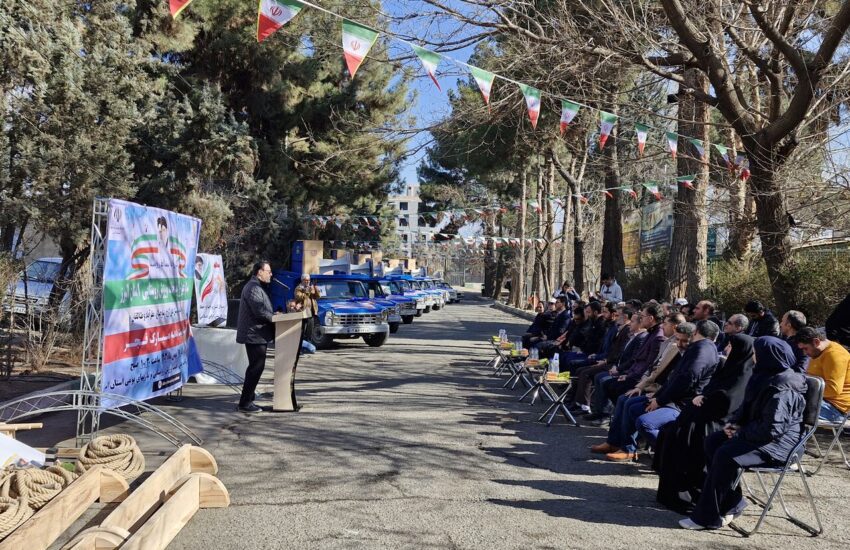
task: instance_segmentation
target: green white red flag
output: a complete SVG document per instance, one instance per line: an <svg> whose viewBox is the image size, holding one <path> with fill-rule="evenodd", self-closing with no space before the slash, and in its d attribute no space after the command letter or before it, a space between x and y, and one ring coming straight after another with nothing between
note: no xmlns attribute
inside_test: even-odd
<svg viewBox="0 0 850 550"><path fill-rule="evenodd" d="M640 158L643 154L646 143L649 127L642 124L636 123L635 128L638 144L638 155Z"/></svg>
<svg viewBox="0 0 850 550"><path fill-rule="evenodd" d="M677 156L677 150L678 134L671 132L667 132L665 133L669 149L671 153L672 158L675 160Z"/></svg>
<svg viewBox="0 0 850 550"><path fill-rule="evenodd" d="M658 200L662 200L662 195L657 184L653 182L643 184L646 189Z"/></svg>
<svg viewBox="0 0 850 550"><path fill-rule="evenodd" d="M193 0L169 0L169 4L170 12L173 18L176 18Z"/></svg>
<svg viewBox="0 0 850 550"><path fill-rule="evenodd" d="M436 53L421 47L414 45L412 47L427 73L440 92L441 88L436 78L436 72L441 56Z"/></svg>
<svg viewBox="0 0 850 550"><path fill-rule="evenodd" d="M560 133L563 135L569 125L577 115L581 106L568 100L562 100L562 109L560 121Z"/></svg>
<svg viewBox="0 0 850 550"><path fill-rule="evenodd" d="M624 186L619 188L629 193L629 195L633 198L637 199L637 192L632 188L628 186Z"/></svg>
<svg viewBox="0 0 850 550"><path fill-rule="evenodd" d="M541 213L542 211L541 205L540 205L538 201L534 200L530 200L528 203L537 213Z"/></svg>
<svg viewBox="0 0 850 550"><path fill-rule="evenodd" d="M291 20L302 10L303 6L298 0L259 0L257 31L257 41L260 43Z"/></svg>
<svg viewBox="0 0 850 550"><path fill-rule="evenodd" d="M719 144L713 144L723 159L726 165L730 170L733 174L735 170L735 165L732 161L727 147Z"/></svg>
<svg viewBox="0 0 850 550"><path fill-rule="evenodd" d="M575 194L572 196L576 198L583 204L584 204L588 203L589 199L585 196L581 194Z"/></svg>
<svg viewBox="0 0 850 550"><path fill-rule="evenodd" d="M687 175L683 176L677 177L677 182L687 188L693 190L696 188L693 184L696 178L696 175Z"/></svg>
<svg viewBox="0 0 850 550"><path fill-rule="evenodd" d="M343 18L342 27L342 38L345 60L351 77L353 77L377 39L378 33L364 26L349 20Z"/></svg>
<svg viewBox="0 0 850 550"><path fill-rule="evenodd" d="M617 115L603 111L600 111L600 136L599 140L600 150L604 148L606 142L614 127L618 118Z"/></svg>
<svg viewBox="0 0 850 550"><path fill-rule="evenodd" d="M484 99L485 103L488 107L489 111L489 102L491 93L492 85L495 79L495 74L473 66L470 66L471 71L474 78Z"/></svg>
<svg viewBox="0 0 850 550"><path fill-rule="evenodd" d="M705 158L705 149L703 141L695 138L689 138L689 140L699 154L698 158L701 160Z"/></svg>
<svg viewBox="0 0 850 550"><path fill-rule="evenodd" d="M601 192L605 194L606 198L611 199L615 198L614 197L614 195L607 189L602 189Z"/></svg>
<svg viewBox="0 0 850 550"><path fill-rule="evenodd" d="M521 90L525 98L527 106L529 118L534 129L536 129L537 122L539 117L541 105L541 91L533 87L523 84L519 84Z"/></svg>

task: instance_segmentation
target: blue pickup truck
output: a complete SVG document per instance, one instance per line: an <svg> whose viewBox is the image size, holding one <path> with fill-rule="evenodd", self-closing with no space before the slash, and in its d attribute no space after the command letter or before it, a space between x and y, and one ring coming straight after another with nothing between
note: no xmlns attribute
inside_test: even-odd
<svg viewBox="0 0 850 550"><path fill-rule="evenodd" d="M312 343L320 349L325 349L336 339L352 339L362 337L365 343L372 347L382 346L388 338L390 330L389 323L390 310L370 300L367 287L363 282L355 279L341 279L337 276L311 275L311 283L316 285L320 294L318 302L318 323L315 323L313 333L309 336ZM285 309L286 303L294 297L294 290L300 279L300 274L292 272L280 271L274 273L274 279L271 285L271 298L274 309ZM288 289L279 283L287 285Z"/></svg>
<svg viewBox="0 0 850 550"><path fill-rule="evenodd" d="M424 300L420 297L408 296L398 281L394 281L383 277L372 277L365 275L352 274L349 277L355 278L364 282L367 286L370 296L378 303L382 305L386 303L397 308L398 312L399 320L405 324L411 324L416 316L418 303L421 302L424 309ZM392 317L390 320L390 332L395 333L399 327L397 323L394 328ZM345 277L343 274L338 277Z"/></svg>

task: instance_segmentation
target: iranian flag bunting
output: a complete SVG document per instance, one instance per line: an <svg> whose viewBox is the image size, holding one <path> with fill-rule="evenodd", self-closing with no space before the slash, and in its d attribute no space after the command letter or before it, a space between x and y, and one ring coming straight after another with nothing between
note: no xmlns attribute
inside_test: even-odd
<svg viewBox="0 0 850 550"><path fill-rule="evenodd" d="M588 202L588 198L585 196L581 194L574 194L573 196L579 200L582 204L586 204Z"/></svg>
<svg viewBox="0 0 850 550"><path fill-rule="evenodd" d="M684 176L677 177L677 182L687 188L694 190L695 188L692 182L696 179L696 175L688 175Z"/></svg>
<svg viewBox="0 0 850 550"><path fill-rule="evenodd" d="M715 147L723 159L730 171L734 173L734 164L731 159L729 155L728 148L722 145L714 144Z"/></svg>
<svg viewBox="0 0 850 550"><path fill-rule="evenodd" d="M436 72L441 56L436 53L418 46L413 45L412 47L417 56L420 60L427 73L435 84L440 92L441 88L436 78Z"/></svg>
<svg viewBox="0 0 850 550"><path fill-rule="evenodd" d="M633 188L626 186L625 186L620 189L622 189L627 192L628 192L631 197L637 199L637 193Z"/></svg>
<svg viewBox="0 0 850 550"><path fill-rule="evenodd" d="M537 122L539 117L541 105L541 93L539 89L523 84L519 84L522 92L525 98L528 110L528 114L533 128L536 129Z"/></svg>
<svg viewBox="0 0 850 550"><path fill-rule="evenodd" d="M169 0L169 4L170 12L173 18L175 18L190 4L192 0Z"/></svg>
<svg viewBox="0 0 850 550"><path fill-rule="evenodd" d="M528 200L528 205L532 207L537 213L541 213L542 209L538 201L534 200L530 200L529 202Z"/></svg>
<svg viewBox="0 0 850 550"><path fill-rule="evenodd" d="M345 60L351 77L353 77L377 39L378 33L370 29L359 24L343 18L342 27L342 37Z"/></svg>
<svg viewBox="0 0 850 550"><path fill-rule="evenodd" d="M560 121L560 133L563 135L569 125L578 114L580 107L578 104L567 100L562 100L562 109Z"/></svg>
<svg viewBox="0 0 850 550"><path fill-rule="evenodd" d="M259 0L257 31L257 41L261 42L267 38L277 30L295 17L301 10L304 6L297 0Z"/></svg>
<svg viewBox="0 0 850 550"><path fill-rule="evenodd" d="M646 189L658 200L662 200L662 195L657 184L653 182L649 182L643 184Z"/></svg>
<svg viewBox="0 0 850 550"><path fill-rule="evenodd" d="M638 142L638 155L640 158L643 154L646 143L647 136L649 128L648 126L642 124L636 123L635 125L635 129Z"/></svg>
<svg viewBox="0 0 850 550"><path fill-rule="evenodd" d="M608 199L613 199L614 197L614 196L608 189L604 189L600 191L603 192Z"/></svg>
<svg viewBox="0 0 850 550"><path fill-rule="evenodd" d="M666 132L665 134L671 154L672 158L675 160L677 156L677 150L678 134L671 132Z"/></svg>
<svg viewBox="0 0 850 550"><path fill-rule="evenodd" d="M489 111L489 102L493 83L495 79L495 74L473 66L470 66L472 74L480 90Z"/></svg>
<svg viewBox="0 0 850 550"><path fill-rule="evenodd" d="M617 120L618 116L604 111L600 111L600 136L599 140L600 150L604 148L606 142Z"/></svg>
<svg viewBox="0 0 850 550"><path fill-rule="evenodd" d="M705 158L705 149L703 141L695 138L689 138L689 140L699 154L698 158L701 160Z"/></svg>

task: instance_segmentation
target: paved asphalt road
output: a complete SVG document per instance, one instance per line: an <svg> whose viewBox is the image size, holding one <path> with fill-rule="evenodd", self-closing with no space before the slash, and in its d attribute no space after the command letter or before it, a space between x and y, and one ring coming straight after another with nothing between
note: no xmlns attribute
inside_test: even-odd
<svg viewBox="0 0 850 550"><path fill-rule="evenodd" d="M304 410L296 414L239 415L234 410L236 395L221 388L189 386L183 403L157 402L199 432L220 465L219 477L230 490L232 504L228 509L200 510L174 541L170 548L203 550L301 548L714 548L737 547L848 548L847 512L850 472L832 464L813 480L827 532L815 540L774 514L755 538L743 539L731 529L709 532L687 532L677 528L678 515L659 508L654 501L656 478L644 464L614 464L591 459L587 447L602 440L605 432L599 428L566 426L562 421L548 428L536 422L542 406L515 402L519 394L505 390L483 365L492 353L483 341L502 327L518 334L527 323L495 310L479 299L428 314L402 329L383 347L375 350L355 341L304 359L299 367L297 389ZM131 427L119 425L110 429L138 434L146 451L168 448ZM800 483L795 478L786 493L794 504L799 505Z"/></svg>

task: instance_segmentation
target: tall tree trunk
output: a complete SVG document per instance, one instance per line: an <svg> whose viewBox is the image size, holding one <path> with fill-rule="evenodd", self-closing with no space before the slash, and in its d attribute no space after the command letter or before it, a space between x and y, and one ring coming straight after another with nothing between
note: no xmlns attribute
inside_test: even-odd
<svg viewBox="0 0 850 550"><path fill-rule="evenodd" d="M730 189L730 212L728 245L723 257L744 260L750 257L752 249L752 243L756 233L754 198L745 182L737 178Z"/></svg>
<svg viewBox="0 0 850 550"><path fill-rule="evenodd" d="M619 279L625 271L623 252L622 211L621 202L622 190L611 190L613 197L606 200L605 205L603 224L603 239L601 259L601 273L609 274ZM616 137L617 130L616 125L612 132L613 139L609 139L608 146L603 150L604 158L605 187L611 189L622 186L618 162L617 142ZM612 110L616 115L616 108Z"/></svg>
<svg viewBox="0 0 850 550"><path fill-rule="evenodd" d="M581 195L581 188L577 186L573 189L574 193L572 199L574 202L574 214L575 218L574 227L574 288L581 295L585 289L585 252L584 254L585 240L583 218L583 208L580 200L577 195Z"/></svg>
<svg viewBox="0 0 850 550"><path fill-rule="evenodd" d="M516 279L512 284L512 291L514 295L512 303L515 307L522 308L525 304L526 260L526 246L525 242L526 234L527 196L528 170L524 169L521 176L521 192L520 213L518 217L518 227L516 233L520 239L519 249L517 275Z"/></svg>
<svg viewBox="0 0 850 550"><path fill-rule="evenodd" d="M685 297L692 301L700 297L707 285L707 233L708 229L706 203L708 185L710 152L708 145L710 114L705 104L695 99L692 93L681 93L679 97L678 132L680 136L702 140L706 148L706 159L694 159L689 155L678 155L676 172L680 175L696 175L693 184L696 189L689 189L682 185L678 187L676 200L674 204L674 223L667 269L667 294L670 299ZM708 91L708 80L699 69L687 69L684 75L687 88Z"/></svg>
<svg viewBox="0 0 850 550"><path fill-rule="evenodd" d="M555 172L554 163L551 157L547 155L546 162L546 191L545 195L546 207L546 255L547 279L550 295L553 293L557 283L555 280L556 272L556 268L554 264L554 215L552 202L550 200L554 193L555 183Z"/></svg>

